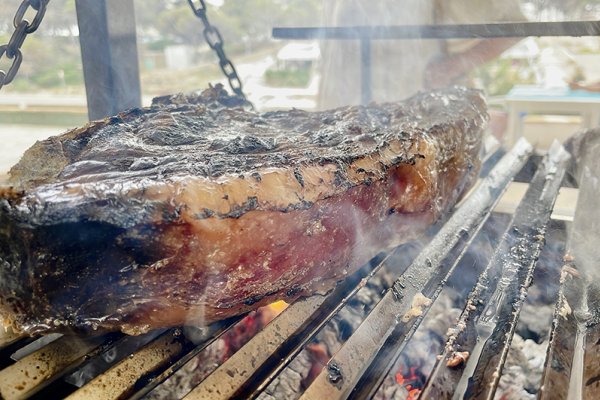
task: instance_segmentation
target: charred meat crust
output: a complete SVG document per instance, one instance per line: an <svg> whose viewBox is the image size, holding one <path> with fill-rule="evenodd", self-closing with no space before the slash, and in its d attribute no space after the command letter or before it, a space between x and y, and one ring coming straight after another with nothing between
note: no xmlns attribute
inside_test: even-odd
<svg viewBox="0 0 600 400"><path fill-rule="evenodd" d="M0 190L0 313L26 333L60 330L119 329L135 335L153 328L191 323L206 323L242 313L279 298L291 300L308 293L324 292L383 248L414 238L454 203L476 177L481 132L488 116L480 92L458 88L420 94L405 102L345 108L316 113L294 110L259 114L225 107L237 104L217 86L198 95L161 98L150 108L132 110L36 144L11 171L12 187Z"/></svg>

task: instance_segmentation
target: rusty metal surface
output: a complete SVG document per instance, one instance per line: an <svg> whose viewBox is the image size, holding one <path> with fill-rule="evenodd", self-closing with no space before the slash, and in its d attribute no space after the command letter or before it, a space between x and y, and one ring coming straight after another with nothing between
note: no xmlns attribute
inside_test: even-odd
<svg viewBox="0 0 600 400"><path fill-rule="evenodd" d="M21 338L21 336L13 332L11 328L7 328L5 331L0 325L0 349L2 349L12 344Z"/></svg>
<svg viewBox="0 0 600 400"><path fill-rule="evenodd" d="M64 336L57 340L19 360L15 363L0 371L0 398L7 400L26 398L57 378L67 373L82 362L85 356L102 348L105 338L80 339L75 337Z"/></svg>
<svg viewBox="0 0 600 400"><path fill-rule="evenodd" d="M187 349L186 340L178 330L169 330L150 343L124 359L77 391L66 398L71 400L82 399L82 400L95 399L101 400L126 398L132 392L135 385L143 376L151 373L156 369L164 365Z"/></svg>
<svg viewBox="0 0 600 400"><path fill-rule="evenodd" d="M422 294L422 290L433 282L437 285L443 285L452 264L442 267L447 257L460 242L465 242L465 238L483 222L504 189L524 164L533 149L527 141L521 140L515 146L497 165L489 175L450 218L430 243L400 277L341 349L333 357L325 368L303 394L302 399L324 398L335 399L348 397L368 367L373 361L380 350L399 322L411 326L411 321L425 314L431 304L431 300Z"/></svg>
<svg viewBox="0 0 600 400"><path fill-rule="evenodd" d="M544 244L546 230L557 194L564 176L569 155L559 144L555 144L536 173L508 228L488 265L479 278L456 325L447 342L443 356L437 363L421 395L425 398L446 399L493 399L499 381L519 315L531 283L535 266ZM453 362L457 355L468 355L468 360L457 363Z"/></svg>

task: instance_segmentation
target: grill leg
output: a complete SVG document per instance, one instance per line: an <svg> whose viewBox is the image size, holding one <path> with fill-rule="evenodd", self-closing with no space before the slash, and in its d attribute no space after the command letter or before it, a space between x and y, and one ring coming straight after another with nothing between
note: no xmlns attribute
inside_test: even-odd
<svg viewBox="0 0 600 400"><path fill-rule="evenodd" d="M93 120L112 115L129 108L141 106L141 98L138 63L133 0L76 0L76 8L80 37L80 43L87 99L89 120Z"/></svg>

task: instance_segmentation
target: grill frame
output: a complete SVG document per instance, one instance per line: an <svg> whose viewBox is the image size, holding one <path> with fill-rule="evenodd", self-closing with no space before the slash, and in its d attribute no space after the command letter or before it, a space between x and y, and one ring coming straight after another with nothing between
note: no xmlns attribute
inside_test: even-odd
<svg viewBox="0 0 600 400"><path fill-rule="evenodd" d="M488 175L445 223L443 227L435 226L432 242L408 265L399 269L402 273L380 303L392 308L381 317L368 316L359 329L368 329L370 324L388 323L388 330L371 349L372 358L361 366L362 370L352 379L347 373L346 361L337 361L342 352L335 355L327 367L304 394L304 399L330 395L334 398L368 398L373 394L426 314L428 306L423 307L423 315L402 324L394 323L411 307L414 294L423 290L425 281L433 302L483 223L491 213L507 186L532 156L533 148L523 139L498 162L498 152L493 154L482 170ZM0 386L4 398L21 398L36 394L39 399L53 393L70 394L72 399L83 398L141 398L173 374L187 362L239 322L240 317L210 326L199 335L200 339L192 342L177 328L162 331L130 356L117 361L107 370L75 392L60 378L118 345L124 336L113 334L92 340L88 353L84 355L65 346L72 338L64 337L37 350L7 368L21 372L15 382L23 379L23 365L31 362L31 357L37 357L33 367L51 365L53 361L40 358L40 354L53 347L57 353L56 359L69 357L56 371L27 393L7 392ZM291 305L190 393L186 399L215 398L215 390L221 392L221 398L256 398L332 317L384 266L390 255L381 255L337 286L335 290L326 296L314 296L300 300ZM7 335L0 344L0 353L4 356L33 341L29 338L19 339L14 335ZM473 206L483 200L477 191L488 194L487 204L482 205L480 219L466 230L464 209L473 212ZM566 338L561 329L560 319L556 319L547 364L552 366L553 349ZM436 272L428 278L424 275L411 293L406 291L407 286L415 283L414 274L429 269ZM574 293L567 285L583 285L579 280L565 281L557 307L564 306L565 292ZM350 354L359 351L352 345L352 335L342 348ZM439 362L430 379L446 368L445 362ZM264 350L267 344L271 349L259 359L250 357ZM116 389L110 394L101 387L108 382ZM553 170L546 174L562 182L562 176ZM547 367L546 382L555 371ZM548 220L552 209L542 207ZM0 383L6 374L6 368L0 372ZM133 372L127 365L140 365ZM455 240L447 242L447 237L452 234ZM496 371L501 370L503 361L497 365ZM406 293L404 299L399 295L400 290ZM530 273L525 275L525 282L531 278ZM510 340L502 347L507 351ZM495 164L494 169L489 173L489 166ZM232 378L242 376L236 383ZM589 334L597 334L599 330L593 330ZM340 375L344 384L338 384ZM550 200L556 200L556 192ZM510 327L514 332L514 320Z"/></svg>
<svg viewBox="0 0 600 400"><path fill-rule="evenodd" d="M383 30L376 27L346 28L328 30L321 28L274 28L272 36L281 38L306 39L320 38L361 39L363 73L362 77L363 93L363 103L370 101L370 60L368 48L372 39L424 38L489 37L560 36L596 36L600 34L600 24L596 21L574 21L564 23L488 24L445 26L397 27L391 30L387 27ZM130 357L115 362L109 371L116 371L120 366L137 359L141 351L154 349L158 351L154 360L158 362L159 368L141 370L129 380L120 394L115 394L115 398L124 396L135 399L142 397L234 326L240 319L236 318L213 325L200 335L202 339L194 343L187 339L178 328L163 331ZM565 366L564 360L574 359L576 348L571 340L577 336L577 332L587 335L596 344L600 331L595 328L596 318L585 319L584 323L573 314L563 317L562 312L566 303L579 304L586 299L584 295L588 289L588 283L576 277L566 277L562 283L561 290L557 303L540 398L565 398L573 380L571 376L571 365L567 365L569 373L566 385L551 387L550 382L555 381L564 382L565 372L557 370L556 365ZM33 367L50 367L56 360L38 357L43 353L55 348L57 358L68 357L68 362L54 374L37 386L29 394L42 398L50 393L57 394L67 393L60 378L118 345L124 339L121 335L111 335L90 339L89 352L81 355L78 348L72 351L68 345L72 338L64 337L37 350L12 365L16 371L33 356L39 361ZM264 381L270 381L308 341L345 303L371 277L380 269L387 257L380 257L373 268L366 266L335 289L327 298L342 299L329 308L326 317L316 318L304 329L303 334L293 338L282 363L269 364L269 372ZM35 338L21 338L10 332L0 337L0 375L10 363L8 357L17 350L36 342ZM299 301L277 318L292 318L288 313L304 304L322 304L326 301L313 296ZM236 393L256 397L266 385L243 386ZM363 392L353 392L354 397L365 397L373 392L365 385L361 385ZM584 361L599 364L600 355L596 352L585 356L589 359ZM175 356L167 349L174 347L180 349ZM335 373L337 368L332 365L329 371ZM279 357L279 353L273 355L270 360ZM110 372L99 376L111 377ZM9 398L3 391L2 397ZM419 323L424 318L416 318ZM592 185L583 185L586 189Z"/></svg>

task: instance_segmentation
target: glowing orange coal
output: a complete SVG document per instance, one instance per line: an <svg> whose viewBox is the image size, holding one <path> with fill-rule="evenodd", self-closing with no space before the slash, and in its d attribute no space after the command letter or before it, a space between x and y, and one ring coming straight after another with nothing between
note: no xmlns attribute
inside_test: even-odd
<svg viewBox="0 0 600 400"><path fill-rule="evenodd" d="M222 363L238 350L263 328L284 310L289 305L283 301L278 301L260 308L255 311L250 313L223 336L224 346L224 350L221 356Z"/></svg>
<svg viewBox="0 0 600 400"><path fill-rule="evenodd" d="M395 375L395 379L398 384L402 386L407 390L408 394L407 400L413 400L417 399L422 389L416 386L421 386L421 381L420 377L416 374L417 368L412 366L407 374L403 374L400 368Z"/></svg>

